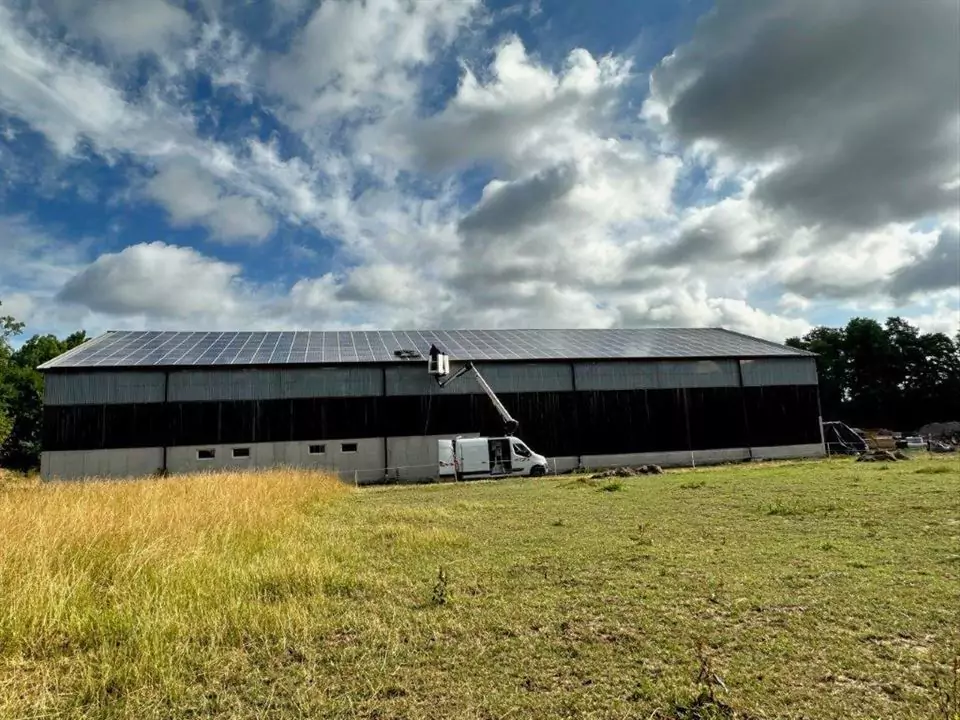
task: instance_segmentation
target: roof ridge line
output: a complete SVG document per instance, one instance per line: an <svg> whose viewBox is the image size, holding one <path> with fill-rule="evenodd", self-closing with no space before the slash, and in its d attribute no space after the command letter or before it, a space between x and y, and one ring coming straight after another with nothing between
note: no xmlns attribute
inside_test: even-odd
<svg viewBox="0 0 960 720"><path fill-rule="evenodd" d="M816 355L814 353L790 346L783 343L779 343L757 336L750 335L720 326L714 326L709 329L718 330L725 333L756 342L779 349L786 349L798 355Z"/></svg>

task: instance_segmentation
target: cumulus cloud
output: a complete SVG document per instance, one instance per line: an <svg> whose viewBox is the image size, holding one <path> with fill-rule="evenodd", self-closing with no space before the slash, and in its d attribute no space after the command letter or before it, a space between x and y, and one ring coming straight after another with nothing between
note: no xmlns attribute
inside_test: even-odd
<svg viewBox="0 0 960 720"><path fill-rule="evenodd" d="M242 269L236 264L226 263L207 257L192 248L180 247L158 241L133 245L119 252L104 254L65 283L59 295L61 300L82 305L94 311L114 315L147 315L158 318L186 318L193 315L206 315L213 308L219 308L229 313L236 301L234 289Z"/></svg>
<svg viewBox="0 0 960 720"><path fill-rule="evenodd" d="M954 289L960 297L960 231L956 228L947 228L942 231L933 247L914 262L900 267L893 275L890 281L890 292L895 299L904 299L918 294L929 293L947 289Z"/></svg>
<svg viewBox="0 0 960 720"><path fill-rule="evenodd" d="M919 328L921 332L932 333L944 333L949 337L954 338L960 331L960 308L957 304L957 298L953 297L953 302L941 301L933 305L928 312L923 312L915 315L911 314L906 315L904 319Z"/></svg>
<svg viewBox="0 0 960 720"><path fill-rule="evenodd" d="M493 182L486 187L482 201L459 221L459 230L465 233L494 233L514 231L550 218L555 205L574 189L577 179L575 166L566 164L551 168L513 183Z"/></svg>
<svg viewBox="0 0 960 720"><path fill-rule="evenodd" d="M722 327L755 336L781 341L787 337L804 334L812 327L806 320L785 317L756 308L740 298L710 297L704 283L695 283L688 287L670 287L624 303L619 307L624 324L630 325L651 325L669 327L707 326Z"/></svg>
<svg viewBox="0 0 960 720"><path fill-rule="evenodd" d="M687 211L678 223L674 235L647 252L647 256L638 259L665 267L681 267L713 261L764 263L789 250L788 241L789 230L744 198L726 198L712 205Z"/></svg>
<svg viewBox="0 0 960 720"><path fill-rule="evenodd" d="M53 7L57 18L76 33L86 38L100 41L110 50L122 56L132 56L142 53L163 53L187 37L193 25L191 17L184 9L164 0L54 0Z"/></svg>
<svg viewBox="0 0 960 720"><path fill-rule="evenodd" d="M864 233L857 233L837 238L827 248L815 243L783 259L778 268L779 276L788 290L808 298L852 299L858 297L880 297L889 292L893 278L899 273L905 272L910 276L913 256L922 255L936 240L937 234L911 231L908 226L900 225Z"/></svg>
<svg viewBox="0 0 960 720"><path fill-rule="evenodd" d="M401 305L407 307L421 303L429 293L419 277L411 268L393 265L381 264L377 265L365 265L352 269L343 283L336 291L336 298L346 301Z"/></svg>
<svg viewBox="0 0 960 720"><path fill-rule="evenodd" d="M552 165L576 152L578 144L591 136L619 99L618 90L629 78L630 63L614 57L596 59L583 48L570 52L564 65L556 73L529 56L519 38L510 37L498 47L484 79L468 68L463 73L455 96L439 114L400 130L416 163L431 172L463 167L479 161L498 162L506 172L523 172ZM388 136L388 142L396 143L398 138Z"/></svg>
<svg viewBox="0 0 960 720"><path fill-rule="evenodd" d="M796 215L801 221L865 228L955 209L958 199L955 183L960 175L960 63L960 11L953 0L906 3L896 0L789 0L761 5L747 0L720 0L710 14L703 18L690 42L676 49L653 73L647 115L665 119L673 132L684 141L709 140L740 160L771 163L772 170L758 183L755 196L763 202Z"/></svg>
<svg viewBox="0 0 960 720"><path fill-rule="evenodd" d="M217 185L212 177L202 169L186 161L175 161L162 167L156 175L147 182L146 191L148 195L165 206L175 226L201 224L210 228L215 238L227 241L238 240L261 241L274 229L274 222L255 199L226 192Z"/></svg>
<svg viewBox="0 0 960 720"><path fill-rule="evenodd" d="M437 274L450 299L440 316L446 322L475 318L494 325L611 325L619 321L610 301L640 279L651 287L664 281L630 265L630 247L649 224L670 219L671 190L679 164L678 158L658 155L644 141L619 132L613 115L620 90L629 78L629 63L619 58L595 58L583 50L573 51L562 65L552 69L528 54L518 38L510 37L498 46L488 67L464 69L457 92L441 111L426 119L407 123L402 133L413 156L409 167L427 167L441 172L476 163L495 168L495 175L484 187L479 202L456 221L456 232L445 254L455 260Z"/></svg>
<svg viewBox="0 0 960 720"><path fill-rule="evenodd" d="M479 4L476 0L374 0L362 3L351 0L326 0L317 7L296 37L289 52L274 58L267 72L270 88L284 97L294 111L291 116L302 127L323 119L323 115L347 113L360 110L368 112L385 104L406 102L416 91L415 81L410 75L413 69L429 61L437 45L446 45Z"/></svg>
<svg viewBox="0 0 960 720"><path fill-rule="evenodd" d="M166 224L118 239L127 245L104 254L97 242L42 240L27 283L0 272L0 299L11 296L36 319L72 312L92 329L103 327L609 327L621 325L721 325L776 340L803 332L818 300L882 308L915 298L924 317L952 311L942 300L955 252L940 216L956 210L956 47L948 32L951 9L940 0L907 10L891 0L835 2L788 0L772 5L723 0L686 43L656 68L642 118L631 109L638 74L625 54L595 55L580 47L551 63L507 33L483 48L463 31L493 21L479 0L326 0L319 4L283 0L265 37L230 22L236 11L219 2L45 0L40 6L69 24L68 43L36 18L0 5L0 113L15 117L14 139L24 125L42 134L67 166L92 156L126 165L137 184L109 200L115 208L144 197L165 209ZM211 256L206 241L297 249L278 277L265 278L240 247L218 248L231 263ZM707 174L693 207L681 198ZM211 87L212 98L193 92L199 77ZM101 44L95 55L76 37Z"/></svg>

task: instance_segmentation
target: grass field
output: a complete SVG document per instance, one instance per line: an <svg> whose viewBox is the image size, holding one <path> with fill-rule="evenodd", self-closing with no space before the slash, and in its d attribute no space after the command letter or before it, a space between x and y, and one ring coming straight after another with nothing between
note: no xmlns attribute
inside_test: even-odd
<svg viewBox="0 0 960 720"><path fill-rule="evenodd" d="M594 483L575 477L354 490L322 476L290 471L136 482L46 486L11 479L0 484L0 718L328 717L333 718L957 718L960 640L960 458L934 457L889 464L866 464L845 460L729 466Z"/></svg>

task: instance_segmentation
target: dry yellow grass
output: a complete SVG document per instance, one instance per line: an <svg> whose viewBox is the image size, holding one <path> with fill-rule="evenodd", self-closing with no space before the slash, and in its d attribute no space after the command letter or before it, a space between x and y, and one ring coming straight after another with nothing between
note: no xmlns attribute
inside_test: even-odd
<svg viewBox="0 0 960 720"><path fill-rule="evenodd" d="M308 553L288 544L295 524L352 490L331 476L286 469L260 473L221 473L154 480L52 484L6 478L0 488L0 716L16 717L26 704L35 712L50 708L108 707L110 696L146 689L173 703L190 676L218 655L204 650L242 646L244 638L262 635L278 636L288 619L275 610L285 595L308 591L337 575L333 562L321 552Z"/></svg>
<svg viewBox="0 0 960 720"><path fill-rule="evenodd" d="M705 468L607 482L568 477L357 489L327 477L288 471L113 483L43 485L18 478L0 485L0 718L334 718L479 720L483 718L729 718L715 704L688 709L701 688L698 645L725 683L717 697L753 718L884 718L960 720L960 593L960 464L958 458L914 454L911 462L857 464L851 458Z"/></svg>

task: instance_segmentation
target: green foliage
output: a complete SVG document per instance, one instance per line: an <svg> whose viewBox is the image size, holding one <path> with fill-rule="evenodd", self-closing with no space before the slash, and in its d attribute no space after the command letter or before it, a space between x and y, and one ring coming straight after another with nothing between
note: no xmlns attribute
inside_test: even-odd
<svg viewBox="0 0 960 720"><path fill-rule="evenodd" d="M942 333L923 333L902 318L890 316L884 325L867 318L853 318L842 328L817 327L802 338L789 338L785 344L817 353L822 406L825 419L840 419L859 426L914 430L927 422L960 419L960 335L955 340Z"/></svg>
<svg viewBox="0 0 960 720"><path fill-rule="evenodd" d="M447 574L443 567L439 567L437 579L434 585L432 597L433 604L438 605L443 605L447 604L449 598L448 583L448 579Z"/></svg>
<svg viewBox="0 0 960 720"><path fill-rule="evenodd" d="M36 367L88 340L85 331L75 332L62 340L53 335L36 335L28 339L15 351L11 345L11 339L22 333L25 325L10 316L0 316L0 465L26 471L38 466L41 448L43 377Z"/></svg>
<svg viewBox="0 0 960 720"><path fill-rule="evenodd" d="M16 321L12 316L6 315L0 315L0 359L10 354L9 338L20 334L25 326L23 322ZM1 307L3 302L0 302Z"/></svg>
<svg viewBox="0 0 960 720"><path fill-rule="evenodd" d="M0 446L1 448L12 431L13 425L13 421L7 414L4 408L0 406Z"/></svg>

